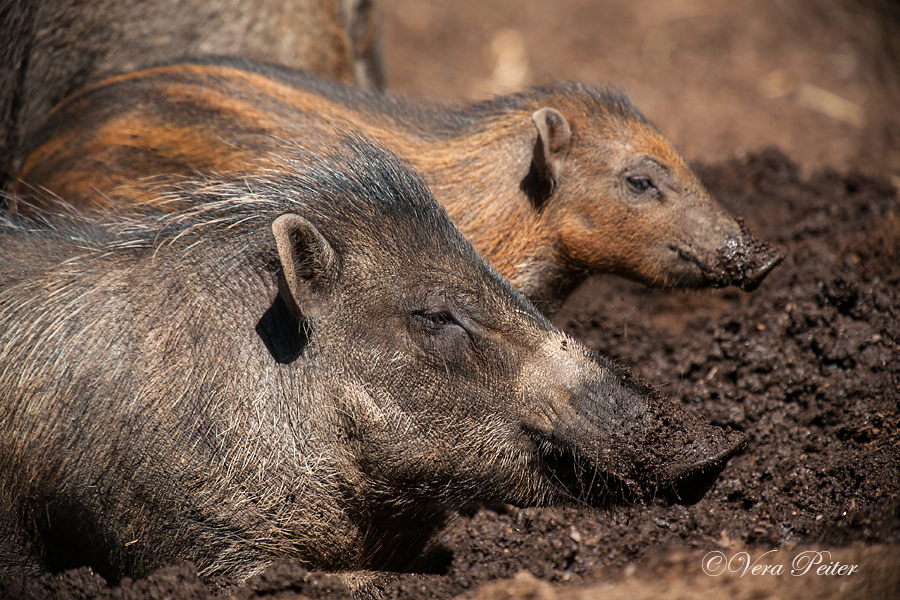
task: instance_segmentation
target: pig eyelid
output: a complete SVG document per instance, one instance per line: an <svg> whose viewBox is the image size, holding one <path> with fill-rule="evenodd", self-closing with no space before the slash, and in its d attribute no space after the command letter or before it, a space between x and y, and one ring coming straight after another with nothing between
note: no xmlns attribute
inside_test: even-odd
<svg viewBox="0 0 900 600"><path fill-rule="evenodd" d="M668 166L651 156L645 156L647 155L641 157L639 161L644 168L655 169L659 170L664 176L669 176L670 170Z"/></svg>
<svg viewBox="0 0 900 600"><path fill-rule="evenodd" d="M415 312L414 316L433 325L442 327L447 325L458 324L451 312L447 311L430 311L424 310Z"/></svg>
<svg viewBox="0 0 900 600"><path fill-rule="evenodd" d="M427 295L413 312L412 316L419 322L435 331L454 326L458 327L471 337L480 329L477 317L478 311L467 298L454 295L448 297L442 292L432 292Z"/></svg>
<svg viewBox="0 0 900 600"><path fill-rule="evenodd" d="M665 181L671 178L671 171L669 167L652 156L641 155L634 160L625 168L621 172L621 176L627 179L632 177L648 179L653 183L656 181ZM653 187L659 187L657 184Z"/></svg>
<svg viewBox="0 0 900 600"><path fill-rule="evenodd" d="M428 306L413 312L414 319L434 333L447 330L455 327L459 329L472 339L473 335L472 324L468 319L466 315L462 314L445 304L441 303L436 305Z"/></svg>
<svg viewBox="0 0 900 600"><path fill-rule="evenodd" d="M413 317L418 321L430 329L437 331L450 326L457 326L464 330L467 330L461 323L459 318L455 314L453 310L445 306L435 306L426 308L413 312Z"/></svg>

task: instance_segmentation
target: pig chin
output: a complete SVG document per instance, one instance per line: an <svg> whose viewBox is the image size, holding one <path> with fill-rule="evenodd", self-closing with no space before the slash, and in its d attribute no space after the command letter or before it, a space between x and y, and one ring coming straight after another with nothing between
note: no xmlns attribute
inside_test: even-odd
<svg viewBox="0 0 900 600"><path fill-rule="evenodd" d="M619 504L635 503L641 496L641 487L636 480L618 475L608 470L604 470L595 462L570 448L558 446L546 441L535 440L541 450L541 457L549 473L548 478L553 482L555 502L570 502L598 507Z"/></svg>

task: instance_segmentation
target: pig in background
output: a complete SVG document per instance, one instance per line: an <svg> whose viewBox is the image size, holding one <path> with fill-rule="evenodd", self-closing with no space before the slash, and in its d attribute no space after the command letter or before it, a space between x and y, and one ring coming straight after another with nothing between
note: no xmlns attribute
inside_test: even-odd
<svg viewBox="0 0 900 600"><path fill-rule="evenodd" d="M30 136L52 107L74 92L110 76L195 54L232 54L289 65L347 82L354 82L368 89L380 89L385 85L382 51L382 12L380 0L57 0L5 0L0 11L0 188L4 188L20 168L20 142Z"/></svg>
<svg viewBox="0 0 900 600"><path fill-rule="evenodd" d="M479 502L501 502L524 506L576 501L597 504L660 496L691 503L701 497L746 438L695 418L556 329L473 249L415 175L389 154L359 138L334 135L328 145L285 148L281 163L293 167L246 177L185 183L167 199L190 206L169 213L150 207L129 215L7 217L0 234L0 574L9 577L88 564L110 581L177 561L193 561L204 576L248 577L279 557L294 557L313 569L402 569L412 564L450 511Z"/></svg>
<svg viewBox="0 0 900 600"><path fill-rule="evenodd" d="M240 59L210 58L123 75L82 91L58 107L25 146L28 157L18 177L17 192L33 196L23 210L40 207L42 194L56 195L79 207L144 202L159 187L198 173L250 174L277 167L282 145L324 135L320 124L339 124L362 131L409 160L475 247L548 316L554 315L564 301L590 274L611 272L658 287L679 288L736 286L752 291L784 257L784 249L767 245L713 199L672 146L620 91L570 83L553 84L466 105L418 101L367 92L294 70Z"/></svg>

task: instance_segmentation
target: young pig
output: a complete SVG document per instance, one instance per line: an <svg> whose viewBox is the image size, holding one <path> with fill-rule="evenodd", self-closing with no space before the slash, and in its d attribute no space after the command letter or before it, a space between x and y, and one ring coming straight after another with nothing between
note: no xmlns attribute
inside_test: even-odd
<svg viewBox="0 0 900 600"><path fill-rule="evenodd" d="M636 110L623 93L566 82L468 105L430 104L371 94L292 70L236 60L220 59L158 68L119 77L83 91L58 107L31 144L32 152L20 174L19 191L51 192L80 207L141 200L149 188L199 172L249 175L277 165L285 142L309 140L322 134L321 122L358 128L404 156L419 171L460 229L506 278L550 316L589 274L608 271L661 287L736 286L753 290L785 253L762 242L711 198L669 142Z"/></svg>

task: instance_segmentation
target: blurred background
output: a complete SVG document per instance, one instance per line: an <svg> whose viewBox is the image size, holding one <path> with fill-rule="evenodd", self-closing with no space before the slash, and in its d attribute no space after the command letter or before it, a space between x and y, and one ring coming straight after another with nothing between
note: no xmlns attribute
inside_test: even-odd
<svg viewBox="0 0 900 600"><path fill-rule="evenodd" d="M772 145L781 148L807 172L824 167L888 176L900 188L900 3L895 0L529 0L457 0L441 2L414 0L385 0L385 49L388 89L420 96L472 99L554 79L568 79L620 86L688 159L715 163Z"/></svg>

